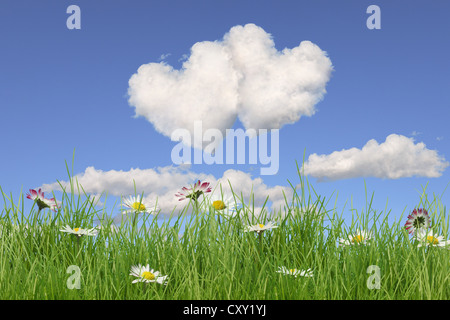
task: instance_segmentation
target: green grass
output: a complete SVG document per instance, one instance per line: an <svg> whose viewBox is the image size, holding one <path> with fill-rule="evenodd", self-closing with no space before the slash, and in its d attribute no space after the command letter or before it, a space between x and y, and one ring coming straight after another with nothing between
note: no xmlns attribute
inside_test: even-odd
<svg viewBox="0 0 450 320"><path fill-rule="evenodd" d="M352 210L352 222L347 225L336 207L327 210L328 203L323 197L316 195L312 187L299 176L302 188L295 190L293 199L286 199L286 209L270 212L264 208L263 215L274 217L278 227L259 234L244 231L246 225L257 222L252 206L243 206L240 216L228 219L216 212L206 200L202 201L199 212L189 216L185 210L163 221L152 215L140 216L139 226L134 228L130 221L124 221L117 232L104 230L94 237L83 236L78 243L76 236L58 231L64 226L93 228L98 220L108 227L114 214L97 209L90 198L74 197L73 188L82 188L72 182L72 193L63 193L59 212L33 209L27 213L23 212L23 201L32 201L21 196L16 203L2 191L4 206L1 213L0 262L0 299L134 299L154 300L217 299L281 299L433 299L446 300L450 299L449 274L450 250L436 247L418 247L404 228L406 217L390 223L389 212L373 210L369 200L364 211ZM448 239L449 219L440 200L434 196L431 202L424 192L418 204L430 213L433 230ZM169 278L166 286L155 283L131 283L135 278L129 275L131 265L146 264ZM339 240L360 229L371 231L373 238L367 245L339 246ZM275 272L281 266L306 270L311 267L314 277L295 277ZM368 280L372 273L368 273L368 266L378 266L380 273L380 289L369 289ZM70 289L67 282L74 273L68 271L69 266L77 266L80 271L80 289ZM244 201L236 195L236 202Z"/></svg>

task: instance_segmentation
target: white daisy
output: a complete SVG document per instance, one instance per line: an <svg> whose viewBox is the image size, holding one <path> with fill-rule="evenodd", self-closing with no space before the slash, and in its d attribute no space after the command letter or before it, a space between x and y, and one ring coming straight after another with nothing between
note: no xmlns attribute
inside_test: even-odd
<svg viewBox="0 0 450 320"><path fill-rule="evenodd" d="M252 231L258 233L263 232L266 230L273 229L271 228L275 228L279 227L275 225L274 222L270 221L267 225L261 224L251 225L247 226L245 232L249 232Z"/></svg>
<svg viewBox="0 0 450 320"><path fill-rule="evenodd" d="M372 236L370 232L367 232L363 230L360 230L360 231L354 234L350 235L348 235L348 239L339 239L340 245L345 246L353 245L358 244L366 244L368 240L371 240Z"/></svg>
<svg viewBox="0 0 450 320"><path fill-rule="evenodd" d="M276 272L281 273L287 275L291 275L295 277L299 276L308 277L313 277L313 273L312 269L303 270L293 269L289 269L284 266L281 267L280 266Z"/></svg>
<svg viewBox="0 0 450 320"><path fill-rule="evenodd" d="M212 207L216 210L224 210L231 207L232 199L233 201L232 197L228 197L223 199L219 196L216 196L211 198L211 203Z"/></svg>
<svg viewBox="0 0 450 320"><path fill-rule="evenodd" d="M91 236L95 236L98 234L98 230L95 228L88 229L76 228L72 229L67 225L62 229L60 229L61 232L65 232L73 234L78 236L79 237L83 236L84 235Z"/></svg>
<svg viewBox="0 0 450 320"><path fill-rule="evenodd" d="M237 212L237 206L236 204L233 196L229 196L225 195L223 196L214 194L214 195L210 197L210 202L212 207L217 211L224 215L224 216L231 217L235 216Z"/></svg>
<svg viewBox="0 0 450 320"><path fill-rule="evenodd" d="M417 238L420 242L417 247L427 246L431 246L442 247L450 246L450 241L448 240L444 240L444 237L433 233L431 230L427 232L427 231L423 229L419 229L418 233L417 234Z"/></svg>
<svg viewBox="0 0 450 320"><path fill-rule="evenodd" d="M125 207L129 208L128 209L123 211L123 214L130 213L148 213L150 214L155 213L159 210L156 206L145 200L138 195L139 196L129 196L129 198L124 200L123 202Z"/></svg>
<svg viewBox="0 0 450 320"><path fill-rule="evenodd" d="M145 266L138 264L140 265L132 266L131 268L130 275L137 277L137 279L133 280L132 283L145 282L147 283L156 282L163 285L167 285L167 283L166 278L169 276L160 276L160 272L159 271L155 271L152 269L150 269L148 264Z"/></svg>

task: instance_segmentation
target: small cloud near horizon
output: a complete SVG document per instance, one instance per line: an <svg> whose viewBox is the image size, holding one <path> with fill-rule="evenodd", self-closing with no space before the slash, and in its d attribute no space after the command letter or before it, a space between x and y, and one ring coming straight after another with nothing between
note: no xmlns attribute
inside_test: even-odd
<svg viewBox="0 0 450 320"><path fill-rule="evenodd" d="M327 155L320 155L314 154L310 155L304 167L304 173L318 179L318 181L329 181L353 178L366 177L375 177L385 179L396 179L415 176L433 178L440 177L449 163L434 150L427 149L424 143L414 143L414 139L395 134L392 134L387 137L385 142L379 143L373 139L369 141L360 149L356 148L346 149L339 151L335 151Z"/></svg>

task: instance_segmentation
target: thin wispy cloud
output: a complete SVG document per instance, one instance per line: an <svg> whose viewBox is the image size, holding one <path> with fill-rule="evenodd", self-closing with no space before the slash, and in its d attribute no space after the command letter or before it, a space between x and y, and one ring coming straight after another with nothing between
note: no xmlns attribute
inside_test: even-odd
<svg viewBox="0 0 450 320"><path fill-rule="evenodd" d="M445 169L449 164L443 157L439 156L437 151L428 149L424 143L414 143L414 139L395 134L391 134L386 138L385 142L379 144L378 142L372 139L365 144L362 149L354 148L337 151L327 155L320 155L314 154L310 155L304 166L304 173L318 179L318 181L335 180L364 177L374 177L386 179L396 179L408 177L426 177L433 178L440 177Z"/></svg>
<svg viewBox="0 0 450 320"><path fill-rule="evenodd" d="M171 53L167 53L165 54L161 54L161 56L159 58L160 61L165 60L167 58L171 55Z"/></svg>
<svg viewBox="0 0 450 320"><path fill-rule="evenodd" d="M302 41L296 48L277 50L271 35L253 23L242 26L234 26L221 40L197 42L191 48L190 54L183 63L182 68L178 70L164 62L143 64L129 80L129 104L135 108L135 115L145 117L162 134L168 137L177 129L188 129L194 136L194 121L202 120L203 130L212 129L219 129L225 137L226 130L232 127L238 117L246 129L279 129L285 125L294 123L304 116L312 116L316 111L315 105L323 98L326 92L325 87L330 78L333 67L326 53L310 41ZM196 137L190 144L197 148L204 148L202 137Z"/></svg>

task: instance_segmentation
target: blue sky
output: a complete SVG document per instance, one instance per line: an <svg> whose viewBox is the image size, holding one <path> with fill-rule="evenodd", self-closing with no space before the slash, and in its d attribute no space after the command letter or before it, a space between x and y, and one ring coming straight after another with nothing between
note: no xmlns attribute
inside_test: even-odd
<svg viewBox="0 0 450 320"><path fill-rule="evenodd" d="M450 101L448 53L450 49L448 14L450 7L449 1L231 1L4 1L0 5L0 101L1 105L0 130L2 141L0 184L4 192L15 197L31 188L44 188L47 194L56 181L67 181L65 161L71 164L75 149L73 172L89 193L108 192L111 201L120 194L129 196L131 179L140 177L138 190L167 209L173 205L172 195L182 187L199 179L216 182L223 178L232 178L245 194L254 185L260 201L270 194L276 203L281 202L281 190L291 189L287 181L299 183L295 161L302 162L304 154L310 165L308 178L318 194L327 198L338 195L338 211L349 217L350 200L357 210L365 207L365 183L370 197L374 191L374 209L384 211L387 200L393 216L399 217L404 208L408 214L417 204L422 187L426 185L429 196L442 194L449 182L450 132L448 125ZM322 50L332 65L332 72L325 82L323 99L312 105L315 113L279 127L279 169L276 175L260 175L260 165L194 164L187 168L178 168L171 159L171 150L178 144L155 128L154 123L170 123L163 113L153 122L144 116L135 117L136 109L130 102L129 80L143 64L164 64L178 71L190 57L193 45L203 43L223 43L224 36L233 28L250 24L272 40L277 51L298 47L302 41L309 41ZM70 30L66 27L67 7L74 4L81 8L81 30ZM381 10L381 29L369 30L366 25L368 5L377 4ZM233 113L224 113L225 108L212 105L208 117L216 122ZM184 104L179 110L169 109L174 118L192 114L197 106ZM148 101L138 100L151 119L153 114L151 96ZM251 114L250 121L262 120L263 125L273 125L267 112L259 118ZM209 79L212 87L232 83L217 76ZM231 128L245 128L241 112ZM361 149L372 139L372 149L360 153ZM269 94L275 92L277 81L268 85ZM163 96L161 106L177 97ZM450 198L448 189L441 199L446 205ZM382 145L392 133L396 135L389 145ZM308 157L322 154L323 163ZM238 54L245 49L245 44L235 49ZM281 104L272 110L285 110L286 106ZM226 88L218 93L229 97ZM342 163L344 156L350 157L350 162ZM274 64L273 69L280 71L282 67ZM238 86L239 98L245 97ZM229 127L224 119L222 129ZM249 112L256 108L244 106Z"/></svg>

